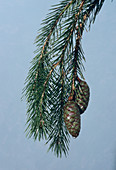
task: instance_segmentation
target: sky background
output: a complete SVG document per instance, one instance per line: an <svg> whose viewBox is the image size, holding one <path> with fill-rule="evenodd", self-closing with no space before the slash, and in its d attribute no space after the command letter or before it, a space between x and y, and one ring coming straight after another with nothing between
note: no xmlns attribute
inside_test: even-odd
<svg viewBox="0 0 116 170"><path fill-rule="evenodd" d="M44 145L44 141L38 142L39 141L34 142L33 139L27 139L24 134L26 119L26 107L25 100L21 102L22 89L24 86L24 82L28 72L30 64L30 62L34 56L33 52L36 48L33 43L37 35L37 31L40 27L41 22L45 17L51 5L59 2L59 0L49 0L51 1L43 0L0 0L0 170L68 170L116 170L116 0L112 4L110 0L106 0L102 9L98 16L94 25L92 25L90 32L85 32L82 41L86 59L85 67L86 69L85 76L91 90L90 102L87 110L82 116L82 126L80 136L76 139L71 138L70 149L68 157L56 158L52 152L47 153L48 146Z"/></svg>

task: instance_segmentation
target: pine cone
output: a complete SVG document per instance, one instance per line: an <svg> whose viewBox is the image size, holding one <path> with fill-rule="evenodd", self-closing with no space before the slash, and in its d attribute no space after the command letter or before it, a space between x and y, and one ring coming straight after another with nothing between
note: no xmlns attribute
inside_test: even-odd
<svg viewBox="0 0 116 170"><path fill-rule="evenodd" d="M67 128L69 132L73 137L77 137L79 135L80 129L80 113L78 105L73 101L68 101L65 106L64 109L64 120Z"/></svg>
<svg viewBox="0 0 116 170"><path fill-rule="evenodd" d="M82 114L86 109L88 105L89 101L90 94L90 90L88 84L84 81L83 81L78 78L78 83L79 81L78 87L76 89L76 99L75 97L76 102L80 109L80 113Z"/></svg>

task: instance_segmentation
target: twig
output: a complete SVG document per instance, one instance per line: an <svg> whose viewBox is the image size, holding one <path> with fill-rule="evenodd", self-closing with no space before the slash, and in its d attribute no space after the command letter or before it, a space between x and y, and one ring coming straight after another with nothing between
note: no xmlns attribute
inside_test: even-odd
<svg viewBox="0 0 116 170"><path fill-rule="evenodd" d="M75 21L73 25L73 28L72 28L70 33L66 41L65 45L63 49L63 51L61 55L61 60L59 61L54 65L53 66L53 67L50 71L48 75L44 84L44 87L43 92L41 98L40 106L42 106L44 96L46 87L48 81L50 76L56 67L63 61L64 55L67 45L74 30L75 28L76 30L75 26L76 26L77 19L78 21L78 16L79 16L85 1L86 0L83 0L80 5L78 13L75 15Z"/></svg>
<svg viewBox="0 0 116 170"><path fill-rule="evenodd" d="M45 48L47 44L48 43L52 33L53 33L53 31L58 22L60 18L68 7L73 3L73 0L69 2L62 11L59 15L51 30L44 44L42 49L41 54L39 61L38 65L39 63L40 65L40 60L42 59Z"/></svg>
<svg viewBox="0 0 116 170"><path fill-rule="evenodd" d="M59 66L59 64L61 61L61 60L56 63L56 65L55 63L47 76L46 80L43 86L44 86L43 93L42 93L40 105L42 105L45 92L45 89L50 76L54 70L57 66L58 64Z"/></svg>

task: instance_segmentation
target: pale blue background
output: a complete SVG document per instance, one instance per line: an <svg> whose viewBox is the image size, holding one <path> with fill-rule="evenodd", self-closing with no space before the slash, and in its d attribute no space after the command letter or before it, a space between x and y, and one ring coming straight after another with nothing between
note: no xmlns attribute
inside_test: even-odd
<svg viewBox="0 0 116 170"><path fill-rule="evenodd" d="M86 60L85 66L86 68L85 76L91 89L91 96L89 106L85 114L82 115L82 126L80 136L76 139L71 139L69 155L67 158L63 157L62 159L55 157L53 153L50 152L46 153L48 146L44 146L44 142L33 141L33 139L28 140L25 136L26 108L25 101L21 102L21 93L24 86L24 81L27 75L30 64L30 62L34 56L33 52L36 48L34 44L35 37L37 36L37 31L40 27L40 24L48 12L48 10L52 4L56 4L60 0L53 0L49 1L45 0L0 0L0 170L76 170L116 170L116 2L111 3L111 0L106 0L106 1L95 23L92 27L90 32L85 32L83 39L83 47L85 52Z"/></svg>

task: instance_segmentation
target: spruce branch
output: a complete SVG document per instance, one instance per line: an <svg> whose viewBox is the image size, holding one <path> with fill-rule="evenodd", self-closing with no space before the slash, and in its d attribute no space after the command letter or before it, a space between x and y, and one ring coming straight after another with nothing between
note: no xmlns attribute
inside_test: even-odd
<svg viewBox="0 0 116 170"><path fill-rule="evenodd" d="M84 79L83 72L84 68L83 61L85 58L81 42L83 33L86 27L87 26L94 22L97 15L103 6L104 0L63 0L58 4L53 6L50 12L42 23L43 27L39 30L39 34L36 39L35 42L37 45L36 55L32 61L32 66L29 71L28 75L25 82L25 87L23 91L27 101L27 126L26 130L28 138L33 136L34 140L39 139L47 139L46 143L50 143L49 150L52 150L56 155L61 157L63 153L66 155L68 154L70 139L69 133L65 125L63 116L64 112L64 107L69 98L71 93L74 93L75 89L76 81L77 76L79 75Z"/></svg>
<svg viewBox="0 0 116 170"><path fill-rule="evenodd" d="M75 21L72 26L72 29L71 29L67 38L65 42L64 47L62 51L62 53L60 57L61 58L60 61L53 65L53 66L49 73L43 86L44 86L44 88L41 99L40 104L40 109L41 107L41 106L43 102L42 102L44 97L45 91L46 86L50 76L54 70L56 66L60 64L61 63L63 63L64 54L66 49L71 36L72 36L73 33L75 28L76 22L77 24L78 17L81 11L84 4L84 0L83 0L81 4L80 3L79 11L76 15L75 13ZM40 59L41 61L41 57L40 55ZM40 53L43 53L43 49L42 52ZM65 9L67 7L66 5ZM44 45L45 47L45 44Z"/></svg>

